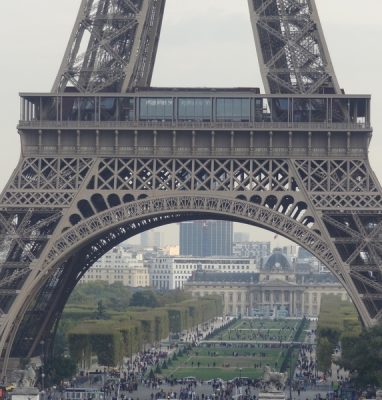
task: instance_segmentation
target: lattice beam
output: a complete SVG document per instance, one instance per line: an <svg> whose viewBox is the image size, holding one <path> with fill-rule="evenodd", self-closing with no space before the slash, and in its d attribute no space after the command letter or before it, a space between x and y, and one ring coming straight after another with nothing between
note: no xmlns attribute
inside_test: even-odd
<svg viewBox="0 0 382 400"><path fill-rule="evenodd" d="M53 87L52 92L64 92L67 88L72 87L83 93L93 93L102 91L115 92L125 92L133 87L150 85L158 43L165 4L165 0L83 0L58 74Z"/></svg>
<svg viewBox="0 0 382 400"><path fill-rule="evenodd" d="M341 93L333 68L314 0L248 0L254 34L264 86L267 93L299 93L303 94L322 93Z"/></svg>

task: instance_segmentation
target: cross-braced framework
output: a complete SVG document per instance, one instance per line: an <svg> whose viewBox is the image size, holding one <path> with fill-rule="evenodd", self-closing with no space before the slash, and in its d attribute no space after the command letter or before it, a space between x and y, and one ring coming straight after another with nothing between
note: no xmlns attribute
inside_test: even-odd
<svg viewBox="0 0 382 400"><path fill-rule="evenodd" d="M313 0L249 0L249 7L267 94L263 95L258 89L149 89L165 4L165 0L83 0L52 94L21 94L21 118L18 126L22 147L21 159L0 198L0 352L3 376L14 360L38 354L42 338L50 347L63 309L75 285L96 260L117 244L145 230L179 221L210 218L238 221L277 232L302 246L327 265L347 290L366 326L382 321L382 189L367 160L371 134L369 96L344 95L339 91Z"/></svg>
<svg viewBox="0 0 382 400"><path fill-rule="evenodd" d="M256 46L262 59L260 65L266 91L272 93L300 93L304 94L321 93L340 93L340 89L337 81L324 38L314 0L249 0Z"/></svg>

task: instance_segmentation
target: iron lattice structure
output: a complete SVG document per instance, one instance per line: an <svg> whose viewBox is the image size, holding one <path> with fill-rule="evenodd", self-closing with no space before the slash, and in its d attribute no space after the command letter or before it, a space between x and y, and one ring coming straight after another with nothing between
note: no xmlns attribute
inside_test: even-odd
<svg viewBox="0 0 382 400"><path fill-rule="evenodd" d="M260 94L259 89L153 89L150 83L165 5L165 0L83 0L60 70L51 93L21 94L21 118L18 126L22 147L20 160L0 198L0 351L3 376L13 360L38 354L40 339L51 345L66 300L87 269L100 257L117 244L140 232L170 223L193 219L226 219L250 224L279 233L307 249L329 268L348 291L365 325L369 326L382 320L382 281L381 268L382 246L382 189L369 164L368 151L371 136L369 96L345 95L339 90L313 0L249 0L249 8L267 94Z"/></svg>

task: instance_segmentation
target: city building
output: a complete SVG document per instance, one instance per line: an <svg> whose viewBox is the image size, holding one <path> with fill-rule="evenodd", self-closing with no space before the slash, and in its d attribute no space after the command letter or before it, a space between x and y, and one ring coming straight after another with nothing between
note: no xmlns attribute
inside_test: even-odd
<svg viewBox="0 0 382 400"><path fill-rule="evenodd" d="M344 300L349 297L340 283L336 281L333 275L313 273L301 274L295 272L290 260L280 249L275 249L265 262L258 273L242 274L235 273L225 274L209 271L196 271L188 281L184 283L184 288L191 292L193 296L202 296L210 294L221 294L224 305L224 310L227 315L243 315L265 317L317 317L320 310L321 297L325 294L334 294L340 296Z"/></svg>
<svg viewBox="0 0 382 400"><path fill-rule="evenodd" d="M224 273L245 273L258 271L253 259L248 259L228 257L170 257L162 256L155 259L150 260L149 264L150 286L154 288L162 290L171 289L182 289L184 284L192 275L196 271L207 272L214 271Z"/></svg>
<svg viewBox="0 0 382 400"><path fill-rule="evenodd" d="M146 231L141 233L141 246L144 248L155 248L153 247L160 248L161 246L161 233L157 231L153 230L148 230Z"/></svg>
<svg viewBox="0 0 382 400"><path fill-rule="evenodd" d="M234 232L234 237L233 241L234 243L239 242L250 242L250 237L249 233L245 232Z"/></svg>
<svg viewBox="0 0 382 400"><path fill-rule="evenodd" d="M242 257L243 258L249 258L254 259L255 263L259 266L261 266L266 258L270 256L271 250L271 242L246 241L240 242L233 242L233 256L238 258Z"/></svg>
<svg viewBox="0 0 382 400"><path fill-rule="evenodd" d="M180 255L183 256L202 257L219 256L232 256L233 232L233 223L229 221L215 220L203 220L201 221L189 221L180 223L180 238L179 242L180 246Z"/></svg>
<svg viewBox="0 0 382 400"><path fill-rule="evenodd" d="M85 274L81 279L79 283L85 283L97 281L103 281L112 284L120 281L124 286L139 287L145 287L149 286L149 275L147 266L145 266L144 260L142 254L130 252L121 246L117 246L107 253L97 261L93 265Z"/></svg>
<svg viewBox="0 0 382 400"><path fill-rule="evenodd" d="M168 245L161 248L161 249L164 254L168 256L179 256L179 245Z"/></svg>

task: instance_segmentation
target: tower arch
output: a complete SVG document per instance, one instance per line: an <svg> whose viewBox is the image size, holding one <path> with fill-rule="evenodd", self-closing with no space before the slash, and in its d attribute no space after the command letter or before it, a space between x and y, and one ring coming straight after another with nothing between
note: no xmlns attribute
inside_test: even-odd
<svg viewBox="0 0 382 400"><path fill-rule="evenodd" d="M34 351L39 338L49 333L56 322L75 283L91 264L112 246L136 233L171 222L208 217L234 220L262 227L289 238L307 249L331 269L349 293L365 325L370 326L382 320L382 189L367 159L372 130L370 119L370 96L347 95L340 91L323 34L314 0L302 0L293 8L278 0L248 0L249 8L266 95L255 88L199 89L149 88L166 0L134 0L115 2L104 0L82 0L68 46L51 93L21 94L21 113L18 128L21 140L21 159L0 197L0 359L4 376L11 353L29 354Z"/></svg>

